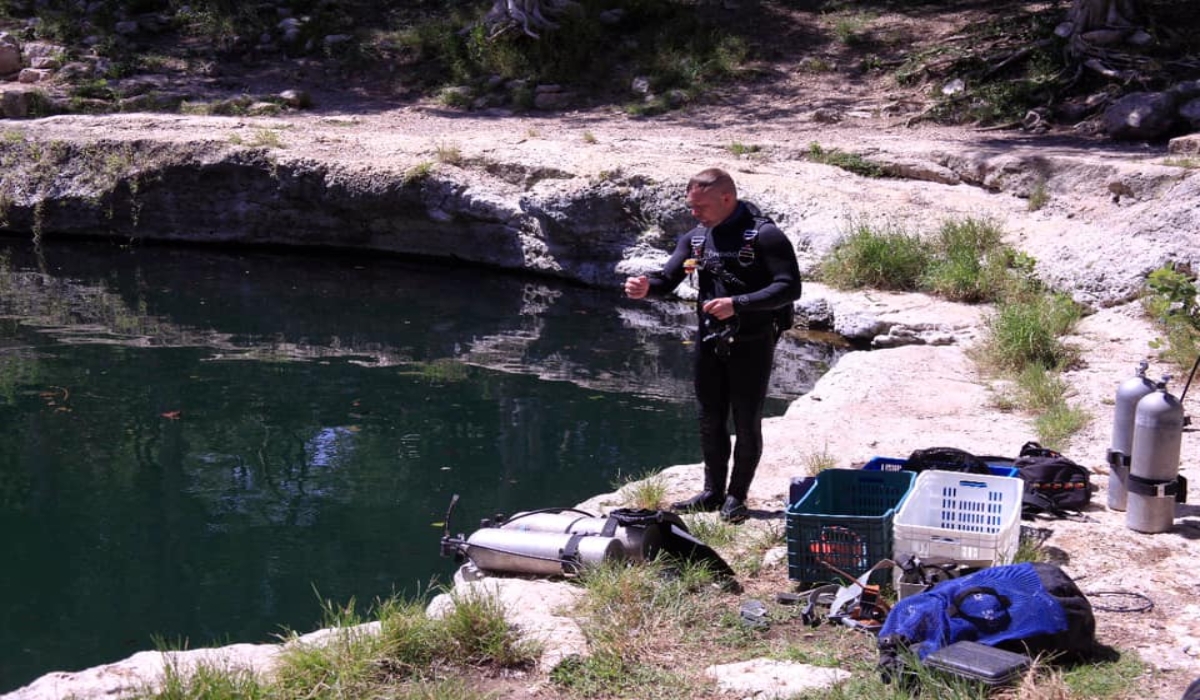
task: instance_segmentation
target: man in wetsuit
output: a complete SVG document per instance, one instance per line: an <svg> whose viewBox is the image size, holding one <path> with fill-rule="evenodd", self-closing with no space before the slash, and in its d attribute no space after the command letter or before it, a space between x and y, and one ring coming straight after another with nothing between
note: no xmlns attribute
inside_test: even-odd
<svg viewBox="0 0 1200 700"><path fill-rule="evenodd" d="M687 184L687 202L699 225L679 238L673 253L660 272L649 276L628 277L623 288L630 299L670 293L690 274L698 286L697 309L699 324L696 347L694 383L699 412L701 444L705 468L704 488L698 495L672 505L673 510L691 512L720 510L721 519L737 523L749 517L745 501L762 453L761 423L777 338L791 323L792 304L800 296L801 282L794 248L780 229L749 203L739 200L735 184L727 172L714 168L698 172ZM732 445L727 425L731 413L737 442ZM733 460L731 478L726 486L731 451Z"/></svg>

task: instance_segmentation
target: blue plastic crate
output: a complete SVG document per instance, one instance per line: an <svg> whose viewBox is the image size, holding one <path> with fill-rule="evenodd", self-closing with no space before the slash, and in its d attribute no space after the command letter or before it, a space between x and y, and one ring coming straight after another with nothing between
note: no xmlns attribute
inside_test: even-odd
<svg viewBox="0 0 1200 700"><path fill-rule="evenodd" d="M865 470L880 471L904 471L908 460L901 458L875 457L861 468ZM990 476L996 476L1019 477L1019 470L1008 460L1003 461L986 461Z"/></svg>
<svg viewBox="0 0 1200 700"><path fill-rule="evenodd" d="M801 499L789 507L786 513L789 579L803 583L812 583L843 580L842 573L855 579L880 561L891 558L894 538L893 517L912 487L917 474L906 471L831 469L819 473L815 483ZM888 572L884 569L871 575L871 582L881 583L887 580Z"/></svg>

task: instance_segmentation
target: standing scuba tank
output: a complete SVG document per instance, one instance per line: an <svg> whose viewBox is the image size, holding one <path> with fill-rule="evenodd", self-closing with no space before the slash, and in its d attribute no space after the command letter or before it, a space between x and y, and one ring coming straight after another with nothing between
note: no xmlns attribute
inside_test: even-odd
<svg viewBox="0 0 1200 700"><path fill-rule="evenodd" d="M1149 363L1143 359L1138 365L1135 376L1119 384L1116 393L1111 446L1107 453L1107 461L1110 469L1107 487L1107 506L1113 510L1124 511L1127 506L1127 489L1126 484L1130 468L1137 405L1141 399L1155 390L1155 384L1145 376Z"/></svg>
<svg viewBox="0 0 1200 700"><path fill-rule="evenodd" d="M662 537L660 527L656 524L639 527L620 524L611 517L596 517L582 511L568 509L556 511L533 511L514 514L502 524L501 528L508 530L594 535L601 535L617 539L623 547L626 558L634 563L653 559L661 549Z"/></svg>
<svg viewBox="0 0 1200 700"><path fill-rule="evenodd" d="M1181 402L1165 389L1170 377L1165 377L1156 384L1155 391L1142 398L1137 404L1130 467L1127 483L1127 526L1136 531L1146 533L1159 533L1169 531L1173 525L1176 502L1186 499L1186 481L1178 475L1183 428L1185 419Z"/></svg>

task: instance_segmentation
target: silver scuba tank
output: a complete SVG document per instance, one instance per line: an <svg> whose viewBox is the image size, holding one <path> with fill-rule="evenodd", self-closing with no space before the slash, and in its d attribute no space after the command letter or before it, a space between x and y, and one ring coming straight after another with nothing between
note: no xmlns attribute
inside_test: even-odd
<svg viewBox="0 0 1200 700"><path fill-rule="evenodd" d="M659 526L631 527L611 524L608 517L596 517L582 514L577 511L562 511L558 512L523 512L514 514L501 525L502 529L510 530L610 536L618 540L624 549L625 558L635 563L653 559L661 549L662 536Z"/></svg>
<svg viewBox="0 0 1200 700"><path fill-rule="evenodd" d="M519 573L551 576L575 574L585 566L624 558L625 549L616 538L563 533L541 532L485 527L474 532L462 546L461 551L479 569L492 572Z"/></svg>
<svg viewBox="0 0 1200 700"><path fill-rule="evenodd" d="M1127 496L1126 482L1129 474L1137 404L1141 399L1155 390L1155 384L1145 376L1148 368L1148 361L1142 360L1137 367L1135 376L1120 383L1116 392L1111 445L1107 454L1107 460L1109 467L1109 476L1107 486L1107 504L1110 509L1121 511L1126 510Z"/></svg>
<svg viewBox="0 0 1200 700"><path fill-rule="evenodd" d="M1167 391L1166 385L1170 378L1166 377L1156 384L1156 390L1142 398L1137 404L1129 474L1127 482L1127 527L1145 533L1159 533L1169 531L1173 525L1176 501L1186 493L1186 484L1178 476L1183 427L1185 422L1183 409L1179 400Z"/></svg>

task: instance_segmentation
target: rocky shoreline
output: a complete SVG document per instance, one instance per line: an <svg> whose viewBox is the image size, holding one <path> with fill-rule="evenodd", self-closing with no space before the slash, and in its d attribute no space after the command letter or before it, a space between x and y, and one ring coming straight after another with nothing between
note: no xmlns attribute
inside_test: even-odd
<svg viewBox="0 0 1200 700"><path fill-rule="evenodd" d="M0 151L5 166L1 218L7 231L49 237L65 234L232 245L320 246L450 258L603 286L655 265L687 216L678 194L688 175L711 164L732 170L745 196L774 214L796 245L807 273L853 222L867 217L922 231L949 217L989 218L1000 222L1011 245L1036 259L1038 276L1092 309L1073 338L1083 361L1065 377L1076 403L1094 417L1065 451L1097 474L1091 522L1049 521L1047 544L1065 555L1067 569L1086 591L1136 590L1152 597L1156 606L1145 614L1098 612L1100 641L1137 652L1158 671L1144 697L1174 700L1200 671L1200 607L1192 603L1194 564L1200 554L1200 508L1180 505L1174 531L1153 537L1125 529L1122 514L1105 510L1105 461L1114 388L1145 358L1163 373L1148 344L1156 336L1135 302L1146 273L1169 261L1200 267L1200 180L1195 170L1169 164L1165 147L1092 148L1077 142L959 134L951 139L891 130L826 130L816 125L654 125L601 121L584 114L553 120L447 117L400 109L393 114L251 118L153 116L61 117L9 124ZM983 453L1011 454L1033 435L1031 417L995 409L994 380L979 374L966 352L982 331L988 309L952 304L921 295L840 293L806 282L801 313L886 350L849 353L782 417L766 422L765 456L749 502L767 524L809 456L826 452L845 466L879 455L903 456L920 447L948 444ZM107 697L132 690L162 670L163 654L144 652L119 663L75 673L53 673L2 697L6 700ZM813 141L891 164L898 177L869 180L805 158ZM222 650L178 653L226 656L252 668L269 668L278 646L238 645ZM666 468L670 497L692 491L700 481L699 464ZM1184 437L1182 474L1194 478L1200 440L1190 431ZM535 637L564 638L561 627L523 618L517 622ZM580 505L592 512L622 504L620 494L603 494ZM750 158L732 153L726 146L736 142L767 145ZM1045 206L1029 207L1034 192L1046 193ZM565 649L549 645L543 668Z"/></svg>

